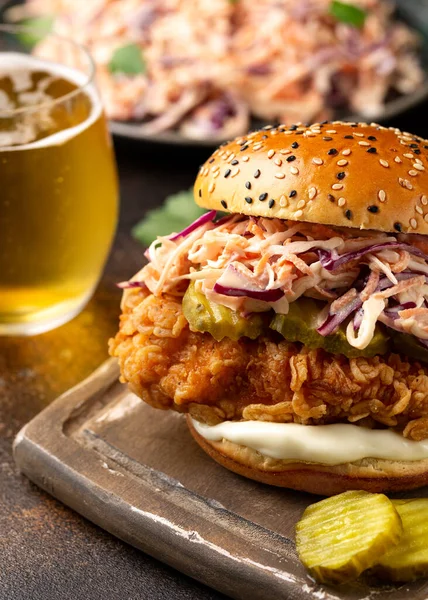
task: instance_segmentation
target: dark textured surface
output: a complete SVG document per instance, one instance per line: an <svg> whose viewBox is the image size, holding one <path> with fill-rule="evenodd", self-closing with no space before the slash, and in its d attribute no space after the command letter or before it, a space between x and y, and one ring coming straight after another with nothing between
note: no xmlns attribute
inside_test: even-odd
<svg viewBox="0 0 428 600"><path fill-rule="evenodd" d="M106 358L106 341L116 328L119 298L114 282L132 274L141 263L142 251L129 237L130 227L140 218L145 210L160 203L165 195L190 186L198 166L209 153L205 150L163 149L119 141L117 145L122 197L121 220L113 251L101 285L86 310L72 322L53 332L28 339L0 338L0 598L11 600L32 599L36 600L101 599L214 599L222 596L120 542L53 500L18 474L11 457L11 444L14 436L21 427L59 394L87 375ZM392 124L422 135L428 136L427 105Z"/></svg>

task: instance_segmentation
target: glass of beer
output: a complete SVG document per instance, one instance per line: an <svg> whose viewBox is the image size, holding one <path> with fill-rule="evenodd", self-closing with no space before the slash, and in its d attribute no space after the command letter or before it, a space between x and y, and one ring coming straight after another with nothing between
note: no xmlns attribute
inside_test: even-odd
<svg viewBox="0 0 428 600"><path fill-rule="evenodd" d="M23 50L23 42L33 34L23 27L0 26L0 335L32 335L52 329L74 317L89 300L99 279L110 248L116 225L118 208L118 188L114 154L99 96L94 81L94 66L91 58L84 48L69 40L53 35L46 35L30 52Z"/></svg>

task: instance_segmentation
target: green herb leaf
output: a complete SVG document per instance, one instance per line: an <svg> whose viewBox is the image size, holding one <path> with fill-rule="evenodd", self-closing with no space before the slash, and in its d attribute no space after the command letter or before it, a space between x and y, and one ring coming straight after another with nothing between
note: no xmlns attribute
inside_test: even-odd
<svg viewBox="0 0 428 600"><path fill-rule="evenodd" d="M37 45L45 37L52 31L54 22L54 17L50 16L42 16L38 17L31 17L20 20L18 24L28 29L28 31L22 31L17 34L17 37L21 44L27 48L30 49Z"/></svg>
<svg viewBox="0 0 428 600"><path fill-rule="evenodd" d="M140 223L135 226L132 231L133 236L145 246L149 246L154 239L158 236L162 236L169 235L173 232L179 232L186 227L200 216L207 211L195 204L193 196L193 188L167 197L163 205L156 209L149 211Z"/></svg>
<svg viewBox="0 0 428 600"><path fill-rule="evenodd" d="M142 50L138 45L132 43L116 49L113 54L108 66L111 73L121 73L129 75L135 75L145 73L146 67L143 57Z"/></svg>
<svg viewBox="0 0 428 600"><path fill-rule="evenodd" d="M329 10L330 15L331 15L339 21L355 27L360 28L364 26L365 21L367 14L363 9L355 5L351 4L344 3L337 0L333 0L330 5Z"/></svg>

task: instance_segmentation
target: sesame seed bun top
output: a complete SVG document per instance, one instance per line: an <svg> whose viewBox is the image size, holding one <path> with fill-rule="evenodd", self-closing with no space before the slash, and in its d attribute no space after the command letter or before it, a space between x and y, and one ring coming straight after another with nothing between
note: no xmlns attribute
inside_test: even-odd
<svg viewBox="0 0 428 600"><path fill-rule="evenodd" d="M409 133L403 133L395 128L386 128L376 124L332 122L323 124L268 127L220 146L200 169L194 188L195 201L202 207L243 214L384 231L428 234L428 141Z"/></svg>

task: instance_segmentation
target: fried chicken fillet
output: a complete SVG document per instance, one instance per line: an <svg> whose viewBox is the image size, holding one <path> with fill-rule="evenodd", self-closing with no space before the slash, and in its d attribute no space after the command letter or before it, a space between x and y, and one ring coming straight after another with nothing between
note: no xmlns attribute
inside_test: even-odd
<svg viewBox="0 0 428 600"><path fill-rule="evenodd" d="M419 363L402 360L395 354L364 358L348 358L286 342L273 333L253 341L245 337L236 342L226 338L218 342L208 333L192 332L182 312L180 299L170 296L156 297L142 288L125 290L119 333L110 342L110 353L119 359L122 378L138 396L154 407L188 413L198 421L211 425L227 420L257 420L288 423L317 424L348 422L370 427L384 426L398 428L408 439L421 440L428 437L428 375Z"/></svg>

